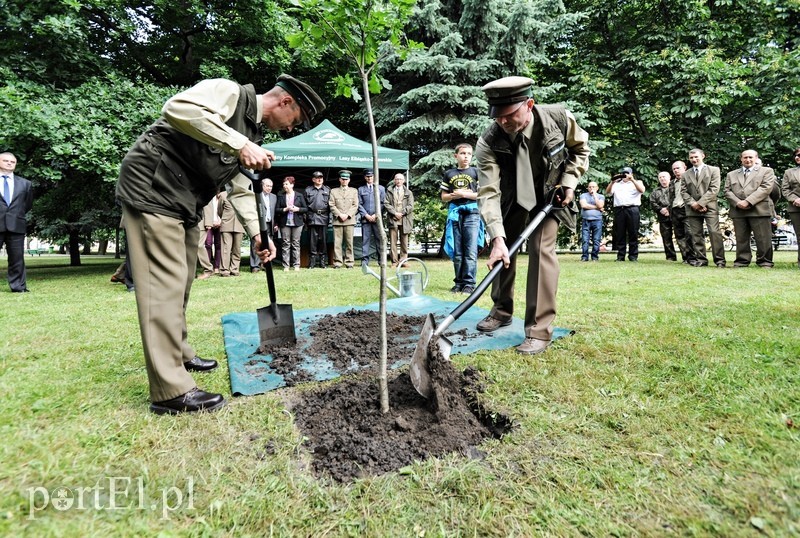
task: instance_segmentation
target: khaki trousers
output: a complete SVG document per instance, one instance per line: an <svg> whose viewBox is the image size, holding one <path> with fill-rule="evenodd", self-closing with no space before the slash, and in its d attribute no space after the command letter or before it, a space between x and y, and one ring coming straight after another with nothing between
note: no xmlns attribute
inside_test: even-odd
<svg viewBox="0 0 800 538"><path fill-rule="evenodd" d="M229 274L238 275L240 271L241 251L241 245L244 234L239 232L221 232L222 248L222 255L220 265L220 272L223 274Z"/></svg>
<svg viewBox="0 0 800 538"><path fill-rule="evenodd" d="M528 251L529 261L526 285L526 303L524 323L526 337L547 341L551 340L553 329L552 325L556 315L556 296L560 270L555 249L558 227L558 221L548 216L533 233L528 241ZM516 255L511 258L510 268L501 271L493 283L491 295L494 305L491 311L491 316L504 321L512 318L514 310L514 293L516 273ZM504 221L506 236L506 243L509 247L519 236L534 213L529 213L516 204L509 212Z"/></svg>
<svg viewBox="0 0 800 538"><path fill-rule="evenodd" d="M206 230L202 221L198 225L198 235L197 256L198 262L203 270L204 273L213 274L213 264L209 259L207 250L205 246L206 236Z"/></svg>
<svg viewBox="0 0 800 538"><path fill-rule="evenodd" d="M354 263L354 250L353 246L354 228L353 224L345 226L333 226L334 238L334 267L339 267L343 264L351 268ZM344 244L344 253L343 250L343 242Z"/></svg>
<svg viewBox="0 0 800 538"><path fill-rule="evenodd" d="M186 230L181 220L161 215L141 212L127 206L123 206L131 265L133 273L141 337L149 382L151 401L156 402L171 399L184 394L197 385L183 366L183 362L193 359L196 351L187 342L186 307L195 273L200 230L196 225Z"/></svg>
<svg viewBox="0 0 800 538"><path fill-rule="evenodd" d="M403 228L401 224L396 227L389 228L390 236L390 250L392 263L396 264L401 260L408 258L408 240L409 234ZM400 244L400 253L399 258L397 249L398 239Z"/></svg>

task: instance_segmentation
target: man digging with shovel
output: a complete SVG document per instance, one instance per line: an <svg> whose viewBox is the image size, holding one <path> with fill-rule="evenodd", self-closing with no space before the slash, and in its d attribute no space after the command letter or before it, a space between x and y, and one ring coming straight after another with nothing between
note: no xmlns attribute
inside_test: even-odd
<svg viewBox="0 0 800 538"><path fill-rule="evenodd" d="M574 203L574 189L587 169L589 157L588 136L568 110L558 105L536 105L532 96L533 79L513 76L495 80L482 87L490 106L488 115L495 120L477 141L476 152L479 181L478 202L492 245L488 263L490 269L501 259L505 268L493 282L491 295L494 305L489 315L477 324L477 330L490 333L512 322L516 255L509 256L508 244L515 241L540 205L544 205L546 193L559 184L563 189L563 197L554 204L566 209L552 212L533 233L528 242L529 262L526 285L525 340L515 349L522 354L542 353L550 344L556 312L556 297L559 269L555 248L558 226L561 222L574 231L577 209Z"/></svg>
<svg viewBox="0 0 800 538"><path fill-rule="evenodd" d="M263 127L275 131L290 131L301 124L309 129L311 119L325 108L325 104L308 85L288 75L281 75L273 88L263 94L256 94L254 87L222 79L205 80L169 99L162 109L162 116L141 135L123 159L116 194L122 204L134 280L140 329L149 382L152 411L158 414L174 414L220 409L225 403L223 396L198 389L189 372L213 370L218 362L199 358L187 341L186 308L195 272L199 231L197 227L203 208L220 188L230 185L229 199L256 245L257 255L267 264L276 256L275 247L271 239L260 236L255 197L238 166L256 170L270 169L273 153L261 147Z"/></svg>

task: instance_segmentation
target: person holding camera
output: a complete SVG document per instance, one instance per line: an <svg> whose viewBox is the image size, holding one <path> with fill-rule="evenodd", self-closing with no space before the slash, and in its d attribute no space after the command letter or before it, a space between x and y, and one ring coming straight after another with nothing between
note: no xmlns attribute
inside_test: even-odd
<svg viewBox="0 0 800 538"><path fill-rule="evenodd" d="M638 261L638 238L640 226L640 208L642 195L645 191L645 187L642 181L635 178L631 167L623 167L612 179L606 189L606 195L613 195L614 217L612 230L613 246L617 253L616 261L620 262L625 260L627 250L628 260L632 262Z"/></svg>

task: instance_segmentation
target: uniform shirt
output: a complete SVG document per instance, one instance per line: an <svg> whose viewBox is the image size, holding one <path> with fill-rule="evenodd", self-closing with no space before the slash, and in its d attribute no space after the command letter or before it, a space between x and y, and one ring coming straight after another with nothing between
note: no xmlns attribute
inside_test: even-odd
<svg viewBox="0 0 800 538"><path fill-rule="evenodd" d="M233 81L222 79L207 79L169 99L162 108L162 114L173 128L203 143L220 148L227 153L238 156L239 152L248 142L248 138L224 124L234 114L240 95L239 85ZM231 179L228 197L251 237L259 233L259 225L251 183L246 176L240 174ZM257 118L263 117L263 104L261 95L256 95Z"/></svg>
<svg viewBox="0 0 800 538"><path fill-rule="evenodd" d="M233 114L239 98L239 84L223 79L208 79L201 82L169 99L162 108L162 115L176 129L206 144L221 148L236 157L248 141L247 137L230 128L225 123ZM261 96L257 94L257 119L263 116L263 104Z"/></svg>

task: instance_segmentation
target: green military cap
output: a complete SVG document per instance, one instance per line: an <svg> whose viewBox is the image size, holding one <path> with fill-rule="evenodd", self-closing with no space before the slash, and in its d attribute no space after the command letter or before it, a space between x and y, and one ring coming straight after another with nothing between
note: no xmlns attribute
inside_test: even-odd
<svg viewBox="0 0 800 538"><path fill-rule="evenodd" d="M277 80L276 85L282 88L290 94L298 104L302 111L304 116L303 125L305 129L310 129L311 125L310 123L315 115L323 111L326 107L324 102L314 91L309 85L287 74L281 74Z"/></svg>
<svg viewBox="0 0 800 538"><path fill-rule="evenodd" d="M347 170L340 170L338 174L340 179L350 179L351 173L351 171Z"/></svg>
<svg viewBox="0 0 800 538"><path fill-rule="evenodd" d="M533 80L527 77L515 76L509 76L489 82L481 88L485 93L490 106L489 111L489 117L494 118L515 111L509 108L510 105L518 104L532 98L532 90Z"/></svg>

